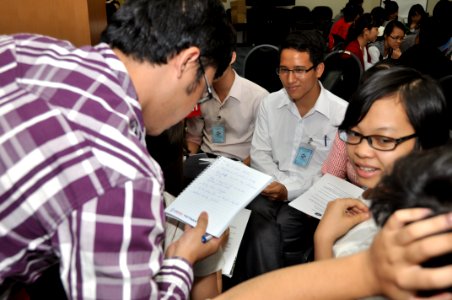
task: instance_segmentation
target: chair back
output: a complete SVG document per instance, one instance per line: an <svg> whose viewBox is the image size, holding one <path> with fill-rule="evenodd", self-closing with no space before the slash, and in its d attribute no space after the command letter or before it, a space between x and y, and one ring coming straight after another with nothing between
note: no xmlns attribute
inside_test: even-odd
<svg viewBox="0 0 452 300"><path fill-rule="evenodd" d="M312 9L311 13L314 26L315 29L319 30L322 34L326 41L327 40L332 25L333 11L329 6L317 6Z"/></svg>
<svg viewBox="0 0 452 300"><path fill-rule="evenodd" d="M359 85L363 74L363 69L358 57L349 51L341 50L337 50L326 55L325 60L324 58L325 70L320 79L324 87L336 95L347 101L349 101L353 93L355 92Z"/></svg>
<svg viewBox="0 0 452 300"><path fill-rule="evenodd" d="M290 15L289 19L290 25L290 29L291 31L300 30L306 30L313 29L314 27L312 19L311 10L306 6L295 6L290 9Z"/></svg>
<svg viewBox="0 0 452 300"><path fill-rule="evenodd" d="M276 73L276 69L279 65L280 60L278 47L270 44L263 44L253 47L245 57L243 64L243 76L261 86L271 93L282 88L282 84Z"/></svg>

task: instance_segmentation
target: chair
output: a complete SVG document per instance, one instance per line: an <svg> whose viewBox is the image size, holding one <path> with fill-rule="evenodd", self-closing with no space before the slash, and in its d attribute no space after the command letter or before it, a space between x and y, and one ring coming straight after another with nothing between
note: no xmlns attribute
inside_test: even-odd
<svg viewBox="0 0 452 300"><path fill-rule="evenodd" d="M290 15L289 19L290 23L290 29L291 31L313 29L314 27L312 20L311 12L309 8L305 6L295 6L290 9Z"/></svg>
<svg viewBox="0 0 452 300"><path fill-rule="evenodd" d="M358 57L349 51L341 50L337 50L326 55L324 60L325 68L324 72L320 80L325 88L348 102L353 94L359 86L363 73L363 69Z"/></svg>
<svg viewBox="0 0 452 300"><path fill-rule="evenodd" d="M243 64L243 76L248 79L265 88L267 91L272 92L276 91L282 88L282 84L276 73L276 69L279 65L280 58L279 55L279 50L276 46L269 44L262 44L252 48L245 58Z"/></svg>
<svg viewBox="0 0 452 300"><path fill-rule="evenodd" d="M326 6L315 6L311 12L314 28L322 32L323 37L327 40L332 25L333 11L330 7Z"/></svg>
<svg viewBox="0 0 452 300"><path fill-rule="evenodd" d="M251 44L279 44L289 32L290 26L289 20L290 18L290 10L285 8L277 8L269 6L256 6L247 10L248 41Z"/></svg>
<svg viewBox="0 0 452 300"><path fill-rule="evenodd" d="M452 75L448 75L443 77L439 80L439 82L442 88L446 101L447 105L447 109L449 117L449 128L452 132Z"/></svg>

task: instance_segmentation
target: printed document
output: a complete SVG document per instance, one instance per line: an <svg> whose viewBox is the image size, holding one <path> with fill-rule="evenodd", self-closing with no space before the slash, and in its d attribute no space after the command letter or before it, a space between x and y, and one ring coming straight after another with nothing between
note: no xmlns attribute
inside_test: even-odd
<svg viewBox="0 0 452 300"><path fill-rule="evenodd" d="M364 191L363 189L343 179L339 178L327 173L320 178L314 185L303 194L289 203L289 205L311 216L321 219L328 203L329 202L338 198L358 198Z"/></svg>

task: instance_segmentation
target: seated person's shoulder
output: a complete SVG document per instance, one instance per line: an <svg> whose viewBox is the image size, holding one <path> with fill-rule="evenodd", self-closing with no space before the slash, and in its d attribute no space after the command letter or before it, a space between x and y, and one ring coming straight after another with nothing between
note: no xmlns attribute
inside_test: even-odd
<svg viewBox="0 0 452 300"><path fill-rule="evenodd" d="M266 89L252 81L246 78L237 75L237 77L240 81L242 86L243 87L248 91L246 92L250 92L256 95L267 96L269 93Z"/></svg>

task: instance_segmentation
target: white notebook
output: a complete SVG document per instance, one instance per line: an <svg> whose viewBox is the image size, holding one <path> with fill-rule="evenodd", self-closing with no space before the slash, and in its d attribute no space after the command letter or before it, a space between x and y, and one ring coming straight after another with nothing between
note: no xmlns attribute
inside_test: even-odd
<svg viewBox="0 0 452 300"><path fill-rule="evenodd" d="M194 227L201 212L206 211L209 217L207 233L212 235L218 237L226 230L233 218L267 186L272 181L272 177L249 167L240 162L234 161L225 157L221 157L216 160L206 169L177 197L175 201L165 209L165 213L170 216Z"/></svg>
<svg viewBox="0 0 452 300"><path fill-rule="evenodd" d="M333 200L340 198L358 198L363 193L363 189L343 179L339 178L327 173L320 178L315 184L304 193L289 203L289 205L309 215L319 219L322 217L328 203Z"/></svg>

